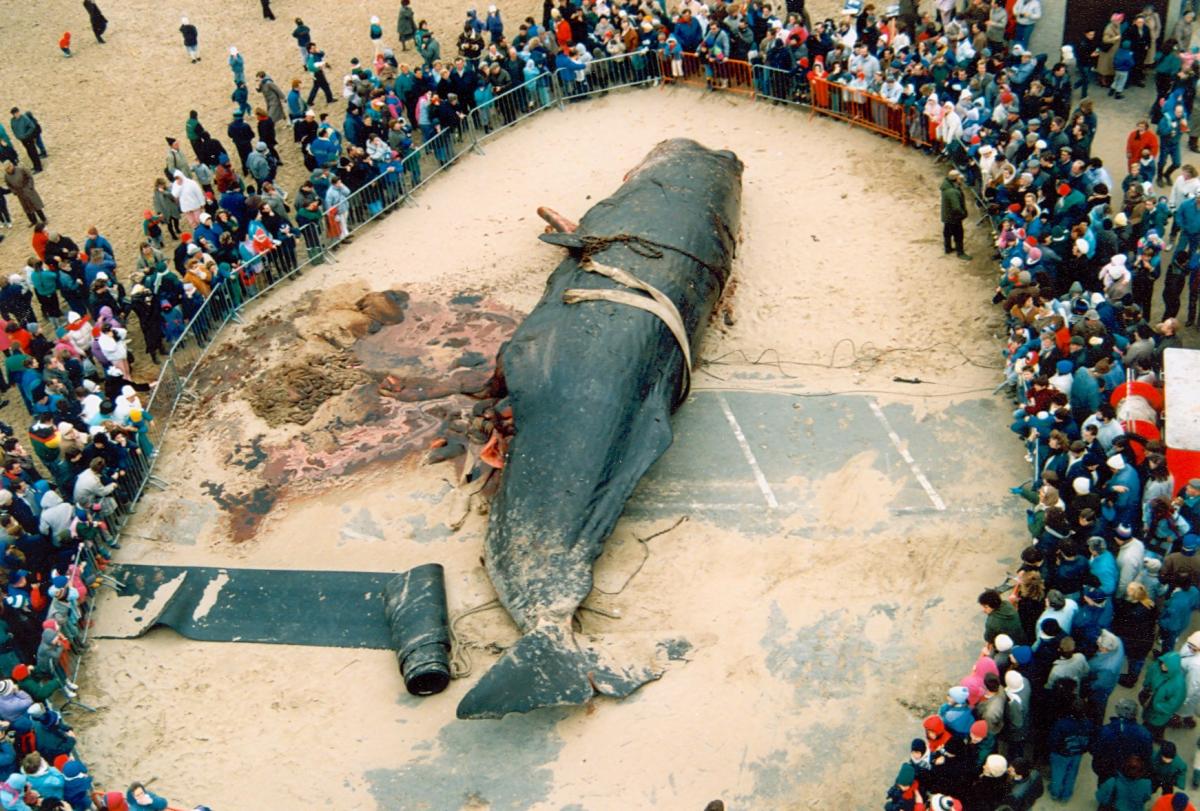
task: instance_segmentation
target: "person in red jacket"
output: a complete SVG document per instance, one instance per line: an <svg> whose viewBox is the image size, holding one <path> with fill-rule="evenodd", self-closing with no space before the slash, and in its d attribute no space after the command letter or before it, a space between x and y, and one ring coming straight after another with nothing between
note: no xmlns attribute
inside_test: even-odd
<svg viewBox="0 0 1200 811"><path fill-rule="evenodd" d="M1148 121L1143 119L1138 121L1135 128L1128 137L1126 146L1127 162L1132 165L1140 160L1143 149L1149 149L1152 156L1157 157L1159 153L1159 141L1157 135L1150 129Z"/></svg>
<svg viewBox="0 0 1200 811"><path fill-rule="evenodd" d="M1163 794L1151 807L1151 811L1196 811L1195 806L1191 803L1187 794L1180 792L1169 794Z"/></svg>

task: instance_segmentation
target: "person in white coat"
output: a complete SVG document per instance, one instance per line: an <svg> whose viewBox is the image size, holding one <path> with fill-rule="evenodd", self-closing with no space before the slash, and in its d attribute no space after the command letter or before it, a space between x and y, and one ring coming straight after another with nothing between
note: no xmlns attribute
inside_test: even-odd
<svg viewBox="0 0 1200 811"><path fill-rule="evenodd" d="M173 174L174 179L171 188L171 194L178 202L182 213L187 220L191 229L195 229L199 223L199 217L205 205L205 198L203 189L196 181L186 177L181 171L177 170Z"/></svg>
<svg viewBox="0 0 1200 811"><path fill-rule="evenodd" d="M1195 727L1195 716L1200 713L1200 630L1191 634L1180 649L1180 664L1184 674L1187 688L1185 701L1177 712L1177 716L1182 720L1183 725L1189 728Z"/></svg>

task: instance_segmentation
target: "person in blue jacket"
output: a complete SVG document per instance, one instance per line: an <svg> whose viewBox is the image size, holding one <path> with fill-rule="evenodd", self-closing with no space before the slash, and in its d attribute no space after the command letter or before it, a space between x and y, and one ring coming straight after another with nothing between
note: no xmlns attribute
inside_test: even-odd
<svg viewBox="0 0 1200 811"><path fill-rule="evenodd" d="M65 781L63 797L73 808L81 809L87 808L90 801L93 781L84 764L80 760L72 759L62 766L62 772Z"/></svg>
<svg viewBox="0 0 1200 811"><path fill-rule="evenodd" d="M948 700L939 707L938 715L953 734L964 737L968 734L972 725L976 720L971 709L968 705L968 691L966 687L957 684L948 691Z"/></svg>
<svg viewBox="0 0 1200 811"><path fill-rule="evenodd" d="M1174 578L1168 577L1164 582L1165 592L1159 620L1159 649L1166 651L1172 650L1179 635L1189 626L1192 614L1200 605L1200 592L1191 584L1189 575L1183 574Z"/></svg>
<svg viewBox="0 0 1200 811"><path fill-rule="evenodd" d="M672 33L686 53L695 53L703 38L704 32L700 24L692 15L690 9L683 9Z"/></svg>
<svg viewBox="0 0 1200 811"><path fill-rule="evenodd" d="M1150 731L1136 721L1138 706L1134 699L1124 698L1117 701L1115 707L1115 716L1099 730L1092 744L1092 768L1099 784L1117 773L1119 769L1130 756L1137 756L1149 763L1152 751L1152 739Z"/></svg>
<svg viewBox="0 0 1200 811"><path fill-rule="evenodd" d="M487 15L484 21L483 26L488 33L492 44L499 44L503 38L504 27L500 12L495 5L489 5Z"/></svg>

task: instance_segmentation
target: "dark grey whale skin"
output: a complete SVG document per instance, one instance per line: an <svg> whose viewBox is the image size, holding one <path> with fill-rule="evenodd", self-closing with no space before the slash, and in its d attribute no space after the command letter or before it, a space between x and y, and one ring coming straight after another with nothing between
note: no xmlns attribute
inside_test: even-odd
<svg viewBox="0 0 1200 811"><path fill-rule="evenodd" d="M501 602L524 634L462 699L457 711L460 718L493 718L546 706L583 704L597 692L622 697L663 672L648 657L622 662L595 639L583 645L572 632L572 615L591 590L593 566L637 482L673 441L669 418L684 382L684 357L675 337L659 318L635 307L606 301L563 303L566 289L619 288L613 281L581 268L587 253L595 262L625 270L663 292L678 307L694 352L729 275L740 221L742 163L732 152L711 150L684 138L657 144L613 195L591 207L573 233L544 235L545 240L568 248L569 254L550 276L542 299L499 352L497 372L512 403L515 430L499 491L493 503L485 545L485 564ZM688 646L675 640L659 644L670 655Z"/></svg>

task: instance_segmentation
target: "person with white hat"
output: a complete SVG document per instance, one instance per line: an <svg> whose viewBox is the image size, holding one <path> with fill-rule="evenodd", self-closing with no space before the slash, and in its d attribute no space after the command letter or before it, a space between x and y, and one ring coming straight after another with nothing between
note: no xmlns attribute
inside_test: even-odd
<svg viewBox="0 0 1200 811"><path fill-rule="evenodd" d="M192 63L196 63L200 60L198 40L198 30L196 26L190 22L187 16L181 16L181 24L178 30L180 31L185 49Z"/></svg>

